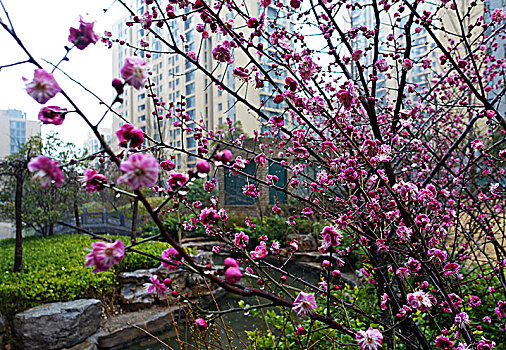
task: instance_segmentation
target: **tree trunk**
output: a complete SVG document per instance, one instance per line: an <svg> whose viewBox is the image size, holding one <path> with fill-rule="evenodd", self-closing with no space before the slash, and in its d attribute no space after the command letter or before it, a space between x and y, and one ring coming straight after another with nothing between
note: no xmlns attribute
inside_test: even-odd
<svg viewBox="0 0 506 350"><path fill-rule="evenodd" d="M50 223L49 226L49 230L48 228L49 234L47 235L52 236L54 233L54 223Z"/></svg>
<svg viewBox="0 0 506 350"><path fill-rule="evenodd" d="M24 172L22 167L19 167L16 171L15 176L16 180L15 199L15 221L16 235L14 259L14 265L13 272L20 272L23 267L23 258L22 235L22 200L24 177Z"/></svg>
<svg viewBox="0 0 506 350"><path fill-rule="evenodd" d="M76 201L74 201L74 205L73 205L75 220L76 227L80 228L81 226L79 212L78 206ZM82 233L81 230L77 230L77 233L80 234Z"/></svg>
<svg viewBox="0 0 506 350"><path fill-rule="evenodd" d="M131 241L133 244L136 240L137 219L138 217L138 199L136 198L134 199L133 208L132 220L131 237Z"/></svg>

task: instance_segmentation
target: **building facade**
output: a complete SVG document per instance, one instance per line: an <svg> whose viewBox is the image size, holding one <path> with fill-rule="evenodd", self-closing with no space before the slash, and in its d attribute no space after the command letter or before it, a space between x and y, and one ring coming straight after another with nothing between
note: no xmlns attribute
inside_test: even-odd
<svg viewBox="0 0 506 350"><path fill-rule="evenodd" d="M238 103L233 96L218 88L206 74L196 69L191 62L176 54L167 54L171 49L138 24L126 25L133 18L124 18L113 26L113 37L124 43L113 47L113 77L121 77L120 70L126 58L135 54L149 61L151 72L149 89L142 88L138 91L129 86L125 86L124 101L116 110L124 119L115 118L112 130L116 130L125 122L131 123L139 127L149 136L158 141L162 140L169 146L174 148L174 152L168 150L167 156L173 154L178 169L183 170L193 167L196 161L195 157L176 151L183 149L193 154L197 154L197 143L191 130L197 125L209 130L227 130L227 122L234 124L239 122L246 138L252 137L254 130L265 131L265 121L259 120L258 116L242 103ZM199 63L232 90L236 91L256 108L260 108L268 118L285 112L280 105L273 103L273 86L266 82L261 90L254 89L254 82L241 80L233 75L234 67L247 67L250 59L236 48L233 54L234 63L228 64L220 63L213 59L212 49L218 44L231 39L222 34L212 35L205 39L196 29L196 24L200 19L198 14L188 13L186 21L176 20L170 21L170 28L164 25L163 30L153 24L151 28L162 38L186 52L192 51L197 53ZM172 113L167 119L168 110L162 107L164 102L166 106L185 107L184 118L179 118ZM143 0L136 0L129 3L134 12L141 14L147 12L147 6ZM279 9L270 5L266 10L266 16L281 17L278 21L281 25L291 25L282 16L278 16ZM259 2L248 0L246 4L251 15L259 14ZM281 71L272 75L276 81L282 85L286 74ZM148 54L134 47L147 46L151 52ZM157 97L159 105L155 106L151 97L154 93ZM265 60L264 69L273 69L272 65ZM240 26L245 25L236 21L235 25ZM159 113L153 113L157 107Z"/></svg>
<svg viewBox="0 0 506 350"><path fill-rule="evenodd" d="M431 61L427 69L420 64L416 64L407 71L406 83L415 86L417 92L428 91L431 86L432 74L441 74L447 72L447 67L441 65L440 58L441 52L437 47L436 43L424 26L414 23L410 33L410 59L414 62ZM475 6L471 6L472 0L463 0L458 2L459 14L447 8L439 9L440 2L421 2L417 8L418 13L437 13L437 26L444 29L434 31L438 40L446 47L458 40L457 36L447 33L461 33L462 27L466 29L475 24L480 16L484 15L484 5L480 2ZM385 58L391 67L396 66L400 69L404 57L391 58L394 46L407 47L404 26L408 22L411 12L408 8L399 12L399 4L395 4L388 12L382 11L380 15L381 27L379 35L380 46L378 59ZM356 0L349 3L358 3L362 8L351 11L348 16L352 28L364 26L370 29L374 29L376 24L374 9L371 0ZM385 73L378 72L377 97L389 97L389 91L393 91L392 95L396 97L399 79L388 79ZM367 39L364 35L360 35L352 41L352 47L356 50L369 47L372 39ZM365 66L372 67L374 50L364 51L364 56L360 62ZM467 54L464 45L459 45L458 52L464 58ZM390 69L389 73L396 78L401 72ZM469 39L471 43L477 32L476 30ZM397 12L399 16L391 18L392 14ZM473 10L468 12L469 7ZM414 94L410 95L415 98Z"/></svg>
<svg viewBox="0 0 506 350"><path fill-rule="evenodd" d="M497 106L498 111L503 117L506 113L506 100L503 93L505 88L504 77L504 73L494 81L492 85L493 89L488 95L489 101L494 102L498 97ZM496 59L496 63L501 63L503 66L503 72L506 67L505 61L506 47L506 39L501 35L494 35L494 40L496 41L497 45L496 51L490 54L490 56L494 55ZM485 23L492 23L491 15L495 9L502 9L506 8L506 0L485 0L485 6L487 10L485 14ZM489 30L488 34L493 35Z"/></svg>
<svg viewBox="0 0 506 350"><path fill-rule="evenodd" d="M86 139L83 144L84 149L86 150L88 155L97 153L103 151L103 149L99 141L96 137L94 133L89 132ZM108 144L113 144L114 141L111 128L99 128L99 132L106 142Z"/></svg>
<svg viewBox="0 0 506 350"><path fill-rule="evenodd" d="M3 159L7 156L19 151L21 145L27 141L31 137L41 134L41 125L39 121L35 121L27 120L25 112L15 109L9 109L5 110L0 110L0 159Z"/></svg>

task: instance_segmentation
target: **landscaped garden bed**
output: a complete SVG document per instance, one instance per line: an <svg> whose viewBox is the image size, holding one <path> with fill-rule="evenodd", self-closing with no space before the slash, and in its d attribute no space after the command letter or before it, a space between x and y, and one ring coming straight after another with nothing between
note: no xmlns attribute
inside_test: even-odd
<svg viewBox="0 0 506 350"><path fill-rule="evenodd" d="M119 284L118 276L121 272L158 266L157 262L147 257L136 254L127 254L121 263L108 271L94 274L91 268L86 268L84 259L94 240L88 236L82 235L56 235L45 238L38 236L25 237L23 241L24 267L20 273L13 273L12 268L14 252L14 239L0 240L0 298L2 302L0 306L0 312L7 316L37 305L50 302L75 300L81 298L96 298L102 300L104 305L113 306L116 298L119 294ZM169 246L164 242L150 242L143 245L143 249L147 252L158 255ZM130 237L123 237L109 236L113 239L120 238L127 245Z"/></svg>

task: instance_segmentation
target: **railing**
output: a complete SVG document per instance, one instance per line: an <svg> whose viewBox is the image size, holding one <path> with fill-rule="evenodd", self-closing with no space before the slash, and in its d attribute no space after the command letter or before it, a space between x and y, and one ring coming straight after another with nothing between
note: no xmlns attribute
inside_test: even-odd
<svg viewBox="0 0 506 350"><path fill-rule="evenodd" d="M126 217L123 211L115 212L109 212L105 209L101 212L90 212L85 208L79 218L81 228L97 233L104 233L124 235L130 235L132 228L132 218ZM56 224L54 227L54 233L76 233L76 229L73 229L61 224ZM67 212L60 221L73 226L80 226L77 225L75 216ZM136 221L140 223L140 218Z"/></svg>

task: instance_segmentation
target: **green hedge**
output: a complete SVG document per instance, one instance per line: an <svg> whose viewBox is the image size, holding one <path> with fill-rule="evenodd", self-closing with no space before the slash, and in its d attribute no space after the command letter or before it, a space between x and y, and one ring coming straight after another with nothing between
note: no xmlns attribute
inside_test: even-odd
<svg viewBox="0 0 506 350"><path fill-rule="evenodd" d="M136 254L128 253L122 263L105 272L93 273L91 268L86 268L84 259L89 250L93 241L90 237L81 235L56 235L46 238L35 236L23 238L23 255L24 269L19 273L12 273L15 240L11 239L0 240L0 305L0 311L8 316L37 305L50 302L75 300L81 298L98 298L109 304L114 302L118 294L119 288L117 276L120 272L158 266L159 263L147 257ZM141 250L158 255L169 246L161 242L149 242L138 247ZM130 242L128 237L120 237L126 245ZM115 239L118 237L110 236Z"/></svg>

